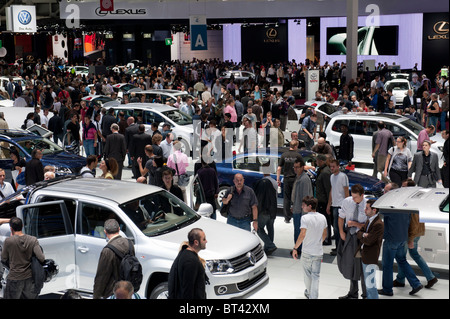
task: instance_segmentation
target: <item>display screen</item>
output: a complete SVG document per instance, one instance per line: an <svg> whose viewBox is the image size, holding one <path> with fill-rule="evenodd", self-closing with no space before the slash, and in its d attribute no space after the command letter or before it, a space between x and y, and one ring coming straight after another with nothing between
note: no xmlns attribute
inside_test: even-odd
<svg viewBox="0 0 450 319"><path fill-rule="evenodd" d="M369 27L358 27L358 55L398 55L398 36L399 26L391 26ZM326 29L327 33L327 55L346 55L346 38L347 36L345 27L330 27Z"/></svg>

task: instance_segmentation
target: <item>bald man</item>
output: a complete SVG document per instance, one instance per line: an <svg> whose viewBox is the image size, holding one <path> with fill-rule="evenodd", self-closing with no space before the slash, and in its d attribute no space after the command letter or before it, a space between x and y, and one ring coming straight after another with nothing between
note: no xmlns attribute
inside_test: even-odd
<svg viewBox="0 0 450 319"><path fill-rule="evenodd" d="M312 151L317 153L318 154L330 155L333 156L333 152L331 146L326 142L325 138L321 137L320 137L317 142L312 148Z"/></svg>
<svg viewBox="0 0 450 319"><path fill-rule="evenodd" d="M244 179L243 175L238 173L234 177L234 186L230 187L225 194L222 200L224 205L230 205L228 213L227 222L229 224L245 230L251 231L251 223L256 232L258 229L258 205L257 198L252 188L249 187L244 184Z"/></svg>

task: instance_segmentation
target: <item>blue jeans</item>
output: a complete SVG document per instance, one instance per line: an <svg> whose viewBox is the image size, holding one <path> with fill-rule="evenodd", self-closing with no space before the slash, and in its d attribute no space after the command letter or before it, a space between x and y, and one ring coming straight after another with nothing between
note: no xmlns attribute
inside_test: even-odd
<svg viewBox="0 0 450 319"><path fill-rule="evenodd" d="M294 235L294 246L296 242L298 237L300 234L301 220L302 214L300 213L294 213L293 216Z"/></svg>
<svg viewBox="0 0 450 319"><path fill-rule="evenodd" d="M376 281L376 270L378 269L378 265L372 264L368 264L368 265L361 262L364 275L364 278L366 286L366 295L367 299L379 299L379 296Z"/></svg>
<svg viewBox="0 0 450 319"><path fill-rule="evenodd" d="M432 280L435 276L428 266L426 262L419 254L417 250L418 244L420 237L416 237L414 240L414 247L413 249L409 249L405 243L405 250L407 249L408 249L410 255L416 263L419 266L427 280L428 281ZM402 269L400 268L398 272L396 280L400 283L405 283L405 274L404 274ZM405 251L405 255L406 255L406 251Z"/></svg>
<svg viewBox="0 0 450 319"><path fill-rule="evenodd" d="M437 132L437 126L438 118L440 117L434 116L428 116L429 121L428 125L433 125L436 129Z"/></svg>
<svg viewBox="0 0 450 319"><path fill-rule="evenodd" d="M84 150L85 148L86 157L88 157L90 155L95 155L94 140L92 139L85 139L83 142Z"/></svg>
<svg viewBox="0 0 450 319"><path fill-rule="evenodd" d="M383 270L382 284L383 290L387 293L393 293L393 267L394 257L397 262L399 268L401 268L407 279L412 288L414 289L420 286L421 284L410 265L406 259L406 251L405 247L406 243L405 241L395 241L385 240L383 244L382 260Z"/></svg>
<svg viewBox="0 0 450 319"><path fill-rule="evenodd" d="M320 272L321 268L321 264L323 256L314 256L303 252L301 256L301 261L304 273L305 293L308 299L318 299L319 286Z"/></svg>
<svg viewBox="0 0 450 319"><path fill-rule="evenodd" d="M340 207L333 207L333 206L331 207L333 219L333 231L335 239L336 249L338 246L338 244L341 239L340 237L339 230L338 226L339 212Z"/></svg>
<svg viewBox="0 0 450 319"><path fill-rule="evenodd" d="M240 228L244 230L251 231L251 227L250 224L253 218L249 217L241 219L237 219L233 217L230 215L228 215L227 220L227 224Z"/></svg>
<svg viewBox="0 0 450 319"><path fill-rule="evenodd" d="M441 131L445 129L446 129L446 116L447 112L441 112L440 121Z"/></svg>

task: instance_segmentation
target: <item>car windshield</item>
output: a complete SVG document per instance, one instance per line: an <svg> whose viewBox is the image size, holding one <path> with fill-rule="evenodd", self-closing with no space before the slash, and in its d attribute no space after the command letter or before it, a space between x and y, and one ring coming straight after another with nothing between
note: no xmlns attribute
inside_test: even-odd
<svg viewBox="0 0 450 319"><path fill-rule="evenodd" d="M425 128L421 126L421 125L409 119L403 121L400 123L410 130L415 134L418 136L420 132L421 131Z"/></svg>
<svg viewBox="0 0 450 319"><path fill-rule="evenodd" d="M123 204L119 206L138 227L145 235L151 237L167 233L181 228L191 224L201 218L197 214L182 201L167 191L161 191L138 198Z"/></svg>
<svg viewBox="0 0 450 319"><path fill-rule="evenodd" d="M165 116L174 122L179 125L185 125L192 124L193 122L192 117L191 117L188 115L175 109L176 110L171 110L162 112Z"/></svg>
<svg viewBox="0 0 450 319"><path fill-rule="evenodd" d="M35 139L28 139L19 141L18 144L30 155L33 149L40 149L42 152L43 156L63 152L63 149L61 147L50 140L46 138L39 138Z"/></svg>
<svg viewBox="0 0 450 319"><path fill-rule="evenodd" d="M408 90L410 88L408 84L408 82L392 82L387 84L386 90Z"/></svg>
<svg viewBox="0 0 450 319"><path fill-rule="evenodd" d="M125 91L125 92L131 89L136 88L138 88L134 85L130 84L124 84L126 85L122 85L119 89L115 88L115 89L123 91Z"/></svg>

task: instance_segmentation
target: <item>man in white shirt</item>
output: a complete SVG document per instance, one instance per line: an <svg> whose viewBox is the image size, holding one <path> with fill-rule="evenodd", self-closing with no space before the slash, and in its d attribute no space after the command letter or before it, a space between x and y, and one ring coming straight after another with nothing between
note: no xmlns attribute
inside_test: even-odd
<svg viewBox="0 0 450 319"><path fill-rule="evenodd" d="M304 274L304 281L306 288L304 294L309 299L317 299L318 297L321 262L323 257L323 248L322 244L327 236L327 222L325 217L316 211L318 200L311 196L305 196L302 201L302 209L304 214L301 218L301 231L293 250L292 255L294 259L297 259L298 255L297 249L302 245L301 261L302 263Z"/></svg>
<svg viewBox="0 0 450 319"><path fill-rule="evenodd" d="M1 168L0 169L0 201L1 201L5 198L14 193L14 190L12 186L9 182L5 182L6 175L5 171Z"/></svg>
<svg viewBox="0 0 450 319"><path fill-rule="evenodd" d="M49 120L48 116L49 112L49 109L45 108L43 110L43 114L40 114L41 126L45 128L48 128L48 124Z"/></svg>
<svg viewBox="0 0 450 319"><path fill-rule="evenodd" d="M167 160L169 157L173 152L173 133L167 133L166 136L165 140L162 141L159 146L161 147L163 153L163 157Z"/></svg>
<svg viewBox="0 0 450 319"><path fill-rule="evenodd" d="M358 282L361 278L362 296L366 297L366 289L364 277L362 270L361 257L355 257L355 253L360 245L356 234L364 225L367 220L365 210L367 201L364 196L364 189L360 184L356 184L351 187L351 195L343 200L339 212L339 218L338 223L341 242L338 248L337 256L338 266L340 271L345 278L350 280L350 288L348 294L338 299L358 299Z"/></svg>
<svg viewBox="0 0 450 319"><path fill-rule="evenodd" d="M330 177L331 188L328 201L327 208L327 214L331 215L333 219L333 229L335 240L336 248L332 249L330 255L336 255L336 251L340 240L338 224L338 213L341 206L342 202L345 198L349 196L349 185L348 178L346 174L340 171L340 166L338 160L330 160L330 169L332 174Z"/></svg>

